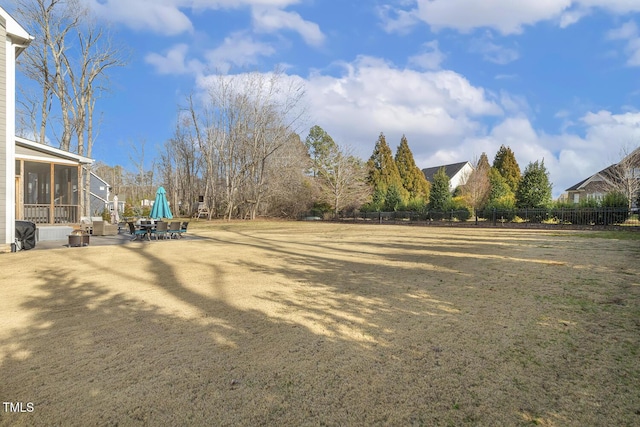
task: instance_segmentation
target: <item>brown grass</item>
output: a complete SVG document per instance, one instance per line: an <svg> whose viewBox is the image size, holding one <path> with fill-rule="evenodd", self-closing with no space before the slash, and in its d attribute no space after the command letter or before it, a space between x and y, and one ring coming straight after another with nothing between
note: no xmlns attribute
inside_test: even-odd
<svg viewBox="0 0 640 427"><path fill-rule="evenodd" d="M640 425L640 248L635 240L583 239L570 232L301 223L244 222L227 224L198 222L189 231L200 239L131 243L127 245L32 251L0 255L0 399L5 402L33 402L34 412L8 413L0 407L0 425L464 425L531 425L564 426Z"/></svg>

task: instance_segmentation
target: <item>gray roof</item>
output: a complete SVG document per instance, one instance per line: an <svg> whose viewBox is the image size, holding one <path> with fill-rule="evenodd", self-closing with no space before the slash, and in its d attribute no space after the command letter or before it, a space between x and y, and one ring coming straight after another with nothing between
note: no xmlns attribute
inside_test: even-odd
<svg viewBox="0 0 640 427"><path fill-rule="evenodd" d="M592 178L597 175L601 175L606 174L607 171L617 165L614 164L592 175L572 186L566 189L565 191L575 191L580 190L581 186L591 179Z"/></svg>
<svg viewBox="0 0 640 427"><path fill-rule="evenodd" d="M580 190L581 186L591 179L597 175L602 175L600 176L605 177L611 173L611 171L620 163L611 165L579 182L576 184L566 189L565 191L573 191ZM638 147L625 157L625 159L633 159L635 164L640 164L640 147Z"/></svg>
<svg viewBox="0 0 640 427"><path fill-rule="evenodd" d="M424 174L426 179L431 183L435 174L443 167L447 176L451 178L461 170L468 162L467 161L457 163L422 169L423 174Z"/></svg>

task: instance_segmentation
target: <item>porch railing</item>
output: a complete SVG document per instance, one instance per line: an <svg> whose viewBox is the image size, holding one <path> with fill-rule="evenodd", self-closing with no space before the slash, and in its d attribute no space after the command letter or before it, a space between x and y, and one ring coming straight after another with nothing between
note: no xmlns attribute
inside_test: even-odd
<svg viewBox="0 0 640 427"><path fill-rule="evenodd" d="M75 223L79 222L78 217L79 205L53 205L53 222L51 215L51 205L45 204L24 204L24 220L33 222L39 224L49 224L53 223L58 224Z"/></svg>

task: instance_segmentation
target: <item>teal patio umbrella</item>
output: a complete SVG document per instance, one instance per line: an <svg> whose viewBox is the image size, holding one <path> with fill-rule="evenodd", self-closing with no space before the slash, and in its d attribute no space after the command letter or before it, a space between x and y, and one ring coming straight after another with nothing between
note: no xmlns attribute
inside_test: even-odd
<svg viewBox="0 0 640 427"><path fill-rule="evenodd" d="M173 218L166 196L166 191L162 186L157 189L156 196L150 215L150 217L156 219L164 218L169 219Z"/></svg>

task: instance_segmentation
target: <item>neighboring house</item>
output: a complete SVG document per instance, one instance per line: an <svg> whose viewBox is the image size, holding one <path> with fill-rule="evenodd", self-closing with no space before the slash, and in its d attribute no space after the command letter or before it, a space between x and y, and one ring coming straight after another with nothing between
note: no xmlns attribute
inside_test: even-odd
<svg viewBox="0 0 640 427"><path fill-rule="evenodd" d="M577 204L588 199L594 199L598 200L602 199L607 191L608 184L605 177L606 171L615 165L612 165L579 182L576 184L566 189L568 201L572 203Z"/></svg>
<svg viewBox="0 0 640 427"><path fill-rule="evenodd" d="M30 221L40 225L51 225L74 224L79 223L81 214L80 203L83 193L82 184L82 177L85 172L84 166L92 164L92 159L55 148L22 138L15 137L15 199L12 204L15 208L15 219Z"/></svg>
<svg viewBox="0 0 640 427"><path fill-rule="evenodd" d="M101 216L105 208L108 208L110 196L110 186L106 181L91 171L90 186L90 210L91 216Z"/></svg>
<svg viewBox="0 0 640 427"><path fill-rule="evenodd" d="M638 148L618 163L610 166L566 189L568 201L577 204L586 200L591 199L601 200L605 194L615 187L614 181L624 175L636 180L640 180L640 148ZM632 198L632 206L636 207L639 194Z"/></svg>
<svg viewBox="0 0 640 427"><path fill-rule="evenodd" d="M29 44L33 38L0 6L0 251L8 251L15 241L16 195L17 182L16 173L15 140L15 73L16 59Z"/></svg>
<svg viewBox="0 0 640 427"><path fill-rule="evenodd" d="M111 187L108 182L93 172L91 172L90 195L90 208L91 216L101 216L105 209L113 215L115 207L114 206L114 195L111 194ZM119 214L124 214L125 201L118 201L118 210Z"/></svg>
<svg viewBox="0 0 640 427"><path fill-rule="evenodd" d="M445 172L450 180L449 188L452 193L458 186L465 184L468 178L474 170L472 165L468 161L422 169L422 171L426 179L431 183L433 183L433 177L441 168L445 168Z"/></svg>

